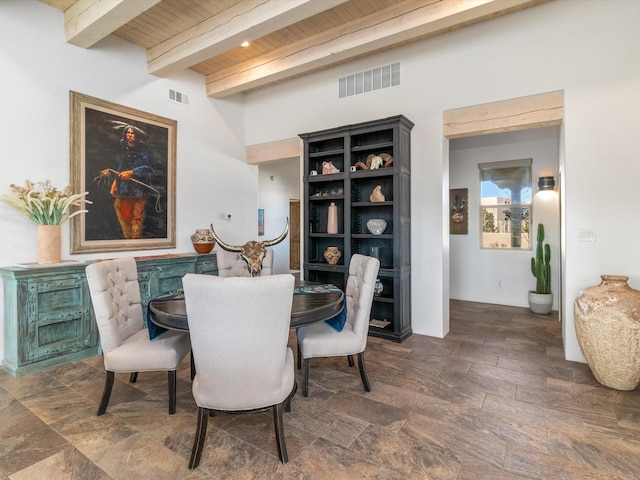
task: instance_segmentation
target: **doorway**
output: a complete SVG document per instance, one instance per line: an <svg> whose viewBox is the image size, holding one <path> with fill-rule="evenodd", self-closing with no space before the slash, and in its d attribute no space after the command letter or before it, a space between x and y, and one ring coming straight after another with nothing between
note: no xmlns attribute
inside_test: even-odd
<svg viewBox="0 0 640 480"><path fill-rule="evenodd" d="M563 320L563 292L564 288L562 275L565 231L562 205L564 180L562 176L564 169L563 143L564 93L560 90L551 92L444 111L443 116L443 132L445 139L443 146L443 189L450 189L450 142L456 139L466 139L470 137L487 138L494 134L538 129L545 127L556 127L558 132L557 137L557 171L546 173L556 177L558 187L556 224L557 232L557 271L553 273L557 282L557 293L558 319ZM443 331L445 336L449 329L449 315L448 306L451 293L449 281L443 287L443 298L445 309L443 320ZM450 250L452 238L444 239L443 249L445 273L444 278L451 279L451 261ZM443 203L444 218L449 218L449 204ZM536 192L537 176L532 182ZM517 294L526 296L526 291ZM498 288L496 281L491 283ZM476 233L480 226L476 226Z"/></svg>
<svg viewBox="0 0 640 480"><path fill-rule="evenodd" d="M300 203L300 172L298 159L282 159L273 161L265 162L258 165L258 208L264 210L264 239L276 238L282 231L283 227L289 218L289 232L284 241L272 247L274 251L274 265L273 272L280 274L291 272L292 261L300 263L300 214L292 206L292 202ZM292 243L294 249L296 244L298 249L297 255L292 258Z"/></svg>
<svg viewBox="0 0 640 480"><path fill-rule="evenodd" d="M545 243L549 243L551 250L552 290L555 294L553 310L558 311L559 233L560 219L556 192L543 192L553 194L548 196L538 194L537 182L539 177L549 175L557 178L559 167L559 126L455 139L449 142L449 189L468 188L468 234L458 234L452 231L449 236L450 299L520 307L528 307L527 292L535 287L535 278L532 274L530 260L535 254L537 225L543 224L545 229ZM479 165L498 164L504 163L529 162L531 176L527 173L525 181L532 187L522 190L527 207L520 219L522 227L518 236L524 248L512 248L510 241L513 221L510 196L514 192L507 187L503 190L494 184L492 188L484 188L496 196L485 199L492 207L481 207ZM483 243L481 236L487 237Z"/></svg>
<svg viewBox="0 0 640 480"><path fill-rule="evenodd" d="M290 264L289 267L292 272L296 272L300 271L300 251L301 247L300 236L300 200L290 200L289 205L290 232L289 255L289 260Z"/></svg>

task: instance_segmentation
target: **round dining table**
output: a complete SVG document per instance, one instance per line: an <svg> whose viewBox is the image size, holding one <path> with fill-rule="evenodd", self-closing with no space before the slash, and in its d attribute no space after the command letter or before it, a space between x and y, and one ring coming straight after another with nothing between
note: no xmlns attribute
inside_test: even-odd
<svg viewBox="0 0 640 480"><path fill-rule="evenodd" d="M343 308L344 292L333 286L326 286L311 282L297 281L293 296L290 327L294 328L313 323L330 319L342 312ZM163 298L163 296L153 299L149 302L150 320L156 325L163 328L174 330L185 331L189 330L186 308L184 297L178 292L170 298Z"/></svg>

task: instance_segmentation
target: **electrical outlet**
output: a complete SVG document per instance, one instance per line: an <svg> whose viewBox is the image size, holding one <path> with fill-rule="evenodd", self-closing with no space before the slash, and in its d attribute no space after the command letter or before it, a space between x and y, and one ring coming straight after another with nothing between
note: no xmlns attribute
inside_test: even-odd
<svg viewBox="0 0 640 480"><path fill-rule="evenodd" d="M496 288L502 288L502 281L501 279L497 279L496 282Z"/></svg>

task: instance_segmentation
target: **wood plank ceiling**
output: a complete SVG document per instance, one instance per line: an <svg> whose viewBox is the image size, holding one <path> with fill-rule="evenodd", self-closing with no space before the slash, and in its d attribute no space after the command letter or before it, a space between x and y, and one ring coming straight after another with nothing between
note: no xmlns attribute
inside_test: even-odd
<svg viewBox="0 0 640 480"><path fill-rule="evenodd" d="M411 42L423 39L540 4L548 0L40 0L44 3L64 12L64 28L67 42L88 49L109 34L113 34L146 51L149 73L160 76L166 76L181 69L189 68L205 76L207 95L216 99L262 87ZM244 41L251 42L248 47L239 46Z"/></svg>

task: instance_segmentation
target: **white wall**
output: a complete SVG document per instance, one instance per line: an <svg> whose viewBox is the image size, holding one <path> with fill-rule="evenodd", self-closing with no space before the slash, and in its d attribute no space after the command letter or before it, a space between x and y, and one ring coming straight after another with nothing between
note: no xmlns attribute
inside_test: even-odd
<svg viewBox="0 0 640 480"><path fill-rule="evenodd" d="M452 140L449 146L449 188L467 188L469 196L468 210L469 214L468 235L456 234L450 236L450 299L528 307L527 292L535 287L535 278L531 272L530 259L535 253L537 224L545 224L545 243L549 243L552 255L552 290L554 297L553 309L558 310L559 250L560 225L558 195L554 191L547 200L539 191L533 198L531 243L532 249L522 251L485 249L480 249L479 163L502 161L528 158L532 158L532 192L537 192L537 177L551 175L558 181L559 161L559 127L549 127L537 129ZM496 286L501 279L501 289Z"/></svg>
<svg viewBox="0 0 640 480"><path fill-rule="evenodd" d="M560 148L563 239L563 294L565 354L568 359L584 361L577 343L573 321L573 301L581 289L599 282L599 274L628 274L632 288L640 288L640 252L635 241L640 232L634 207L638 202L637 134L640 123L640 3L634 0L600 1L580 2L580 9L570 0L557 0L481 24L246 94L244 103L236 98L218 102L204 97L203 79L190 71L164 80L147 75L145 55L112 36L87 51L64 43L62 13L36 1L2 2L0 20L0 85L4 103L0 126L3 164L0 185L47 177L59 185L69 181L69 89L178 120L177 229L177 252L191 251L189 235L228 210L235 216L231 222L217 222L216 229L232 244L256 236L257 168L244 164L244 146L294 137L298 134L403 113L416 124L412 133L412 320L415 333L444 337L448 330L449 271L449 236L446 231L449 178L449 147L442 135L442 112L450 109L556 90L565 91L565 117ZM0 266L35 260L35 226L0 203ZM400 60L402 83L400 87L338 101L337 77ZM164 100L168 87L190 92L193 106L190 110ZM578 242L579 228L595 228L598 239L594 244ZM64 230L63 258L69 258L68 229Z"/></svg>
<svg viewBox="0 0 640 480"><path fill-rule="evenodd" d="M69 254L69 224L63 227L62 258L77 260L134 255L193 252L189 236L198 228L206 228L213 221L218 232L231 243L256 237L257 167L246 164L243 101L236 99L217 101L206 97L203 77L188 70L165 80L146 74L146 53L111 35L89 50L66 44L64 38L63 13L36 1L3 2L0 8L0 90L3 94L0 134L1 154L0 193L7 193L9 184L30 180L50 179L57 187L69 184L69 90L75 91L137 109L177 120L177 143L176 230L177 244L175 249L78 255ZM16 212L4 202L0 203L0 266L36 261L36 225ZM187 108L166 100L169 87L190 93L191 107ZM3 323L3 308L0 308L0 358L4 358ZM220 213L231 211L234 215L232 222L221 222Z"/></svg>
<svg viewBox="0 0 640 480"><path fill-rule="evenodd" d="M247 145L293 137L297 134L402 113L416 123L412 133L412 318L414 333L443 337L448 331L449 265L447 221L449 150L442 134L442 114L445 110L557 90L565 91L565 114L560 159L564 164L560 179L564 236L563 296L565 353L567 359L584 361L577 343L573 320L573 301L581 289L598 283L602 272L629 275L631 287L640 288L640 252L634 240L640 233L633 208L638 202L637 181L640 176L640 164L636 157L638 127L640 120L640 1L617 0L613 9L610 2L580 2L580 8L571 0L558 0L457 31L247 94L245 104ZM337 77L395 61L401 61L402 86L343 100L337 100ZM578 241L578 228L596 228L597 243L582 243Z"/></svg>
<svg viewBox="0 0 640 480"><path fill-rule="evenodd" d="M275 238L281 234L285 226L287 217L289 217L289 200L300 200L300 163L299 159L263 164L259 165L258 190L258 208L264 209L265 223L265 235L261 237L255 237L259 240L267 240ZM274 248L274 274L290 273L290 233L282 242L269 248Z"/></svg>

